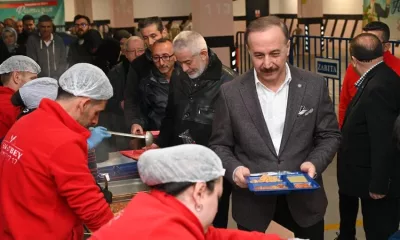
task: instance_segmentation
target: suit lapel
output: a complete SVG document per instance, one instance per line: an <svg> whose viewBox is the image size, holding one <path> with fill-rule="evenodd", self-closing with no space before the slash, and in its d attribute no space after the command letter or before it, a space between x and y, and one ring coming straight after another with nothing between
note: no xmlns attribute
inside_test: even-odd
<svg viewBox="0 0 400 240"><path fill-rule="evenodd" d="M241 83L242 85L240 89L240 93L244 103L259 133L266 144L272 153L277 156L274 146L272 141L262 112L261 107L256 89L254 74L254 68L245 73L247 75L243 79Z"/></svg>
<svg viewBox="0 0 400 240"><path fill-rule="evenodd" d="M281 154L288 140L293 127L298 115L302 102L306 87L306 83L300 76L297 69L290 67L291 75L292 75L292 79L289 85L289 90L287 103L286 114L283 133L280 147L279 154Z"/></svg>

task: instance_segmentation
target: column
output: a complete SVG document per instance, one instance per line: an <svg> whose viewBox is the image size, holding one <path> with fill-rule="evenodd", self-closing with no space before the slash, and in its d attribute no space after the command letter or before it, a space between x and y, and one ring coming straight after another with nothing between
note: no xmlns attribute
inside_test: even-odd
<svg viewBox="0 0 400 240"><path fill-rule="evenodd" d="M300 25L303 25L304 32L303 33L304 35L315 36L320 36L323 31L323 1L319 0L298 0L298 20ZM314 39L309 39L306 37L305 47L305 51L311 54L319 54L321 50L321 42L318 38L314 43ZM314 44L317 44L317 52L315 52ZM300 53L302 53L303 48L300 48Z"/></svg>
<svg viewBox="0 0 400 240"><path fill-rule="evenodd" d="M132 27L133 25L134 18L133 9L133 0L110 0L111 2L111 10L110 8L111 14L111 20L110 18L111 23L111 27L116 28L123 28Z"/></svg>
<svg viewBox="0 0 400 240"><path fill-rule="evenodd" d="M92 0L75 0L75 11L76 15L79 14L84 15L90 18L91 21L93 21L93 15Z"/></svg>
<svg viewBox="0 0 400 240"><path fill-rule="evenodd" d="M208 45L218 56L224 65L235 68L232 64L233 59L232 52L234 52L234 38L233 36L234 32L233 11L232 0L192 0L192 12L193 30L198 32L203 35Z"/></svg>

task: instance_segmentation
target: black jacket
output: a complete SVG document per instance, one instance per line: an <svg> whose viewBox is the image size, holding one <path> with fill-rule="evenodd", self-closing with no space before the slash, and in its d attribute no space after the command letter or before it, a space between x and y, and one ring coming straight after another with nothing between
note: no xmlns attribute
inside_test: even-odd
<svg viewBox="0 0 400 240"><path fill-rule="evenodd" d="M129 128L134 124L140 123L137 120L137 113L140 108L138 104L137 98L139 89L140 80L148 76L154 64L151 59L151 51L147 49L145 53L138 57L131 63L127 77L125 95L125 101L124 110L126 122Z"/></svg>
<svg viewBox="0 0 400 240"><path fill-rule="evenodd" d="M139 86L139 90L137 93L137 97L136 99L137 103L140 107L139 111L134 111L134 117L132 120L132 122L139 124L146 130L156 130L160 129L161 123L165 116L165 111L168 101L169 87L169 83L167 79L161 74L157 68L153 65L149 74L149 75L140 80ZM174 71L178 68L176 65Z"/></svg>
<svg viewBox="0 0 400 240"><path fill-rule="evenodd" d="M347 195L361 197L369 197L369 192L391 196L400 196L400 155L393 138L393 129L395 121L400 112L400 77L384 63L380 63L366 75L362 84L357 93L350 104L345 117L342 129L342 139L341 146L338 152L337 165L337 176L340 192Z"/></svg>
<svg viewBox="0 0 400 240"><path fill-rule="evenodd" d="M115 66L109 71L108 76L108 77L113 88L113 96L108 100L105 111L108 112L112 112L118 115L123 116L124 112L121 106L121 102L124 101L124 95L126 83L126 79L130 64L128 60L124 58L124 60Z"/></svg>
<svg viewBox="0 0 400 240"><path fill-rule="evenodd" d="M172 77L170 83L170 87L168 103L166 111L166 115L162 123L159 136L155 143L161 147L165 147L177 145L184 143L179 135L188 130L193 140L198 144L207 146L210 138L213 118L215 110L214 105L219 93L222 84L231 80L238 74L221 63L216 54L209 49L209 64L203 74L198 79L190 79L186 73L179 69Z"/></svg>

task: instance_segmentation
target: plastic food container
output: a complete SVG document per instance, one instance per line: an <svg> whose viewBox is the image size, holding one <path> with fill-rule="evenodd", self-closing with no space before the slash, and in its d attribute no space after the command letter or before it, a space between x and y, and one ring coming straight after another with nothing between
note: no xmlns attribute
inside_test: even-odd
<svg viewBox="0 0 400 240"><path fill-rule="evenodd" d="M306 192L313 191L320 188L319 184L306 174L301 172L266 172L264 173L260 173L252 174L246 178L248 185L249 190L253 192L257 195L273 195L288 194L292 192Z"/></svg>

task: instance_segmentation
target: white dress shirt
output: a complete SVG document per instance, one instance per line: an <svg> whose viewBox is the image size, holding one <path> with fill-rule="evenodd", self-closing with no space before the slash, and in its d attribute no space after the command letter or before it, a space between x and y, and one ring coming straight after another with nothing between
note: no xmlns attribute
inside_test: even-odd
<svg viewBox="0 0 400 240"><path fill-rule="evenodd" d="M284 82L279 88L276 92L269 89L263 84L258 79L256 71L254 69L254 74L257 93L260 104L264 118L274 146L276 153L278 156L282 138L286 114L287 105L289 89L289 84L291 80L291 76L290 69L286 62L286 74Z"/></svg>

